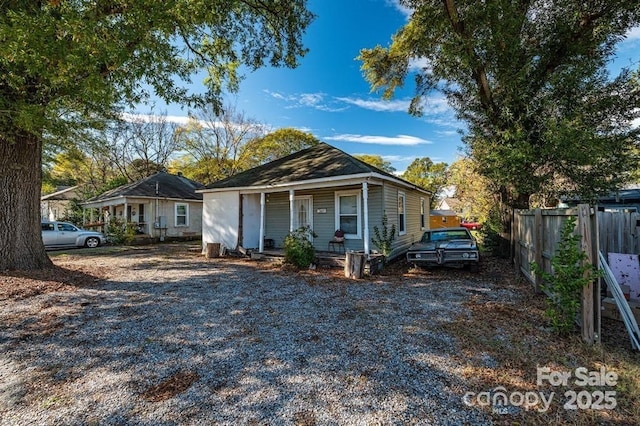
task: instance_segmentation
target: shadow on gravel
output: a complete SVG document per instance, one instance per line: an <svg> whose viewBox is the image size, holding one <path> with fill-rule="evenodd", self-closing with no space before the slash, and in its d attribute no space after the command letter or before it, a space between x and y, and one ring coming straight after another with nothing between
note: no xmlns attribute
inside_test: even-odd
<svg viewBox="0 0 640 426"><path fill-rule="evenodd" d="M472 283L462 278L436 286L419 276L392 283L382 282L315 280L312 286L302 275L267 274L249 265L197 260L179 263L142 262L134 269L171 271L171 278L150 274L150 279L138 282L105 281L96 286L95 277L78 275L81 290L70 291L63 286L54 296L32 300L45 307L35 316L5 322L0 330L0 353L4 353L0 374L13 373L18 378L9 385L0 379L0 417L11 421L53 424L61 419L70 424L103 423L152 424L249 423L315 424L320 423L407 423L490 424L483 412L463 405L464 383L448 355L457 351L457 342L441 327L459 313ZM46 315L50 315L52 324L46 324Z"/></svg>

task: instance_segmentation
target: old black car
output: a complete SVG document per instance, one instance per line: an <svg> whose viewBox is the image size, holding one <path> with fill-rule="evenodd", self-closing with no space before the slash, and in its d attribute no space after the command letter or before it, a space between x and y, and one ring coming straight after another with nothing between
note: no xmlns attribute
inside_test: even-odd
<svg viewBox="0 0 640 426"><path fill-rule="evenodd" d="M457 228L442 228L426 231L419 242L411 246L407 254L407 261L417 266L445 266L462 267L467 266L472 270L477 271L479 268L479 253L476 240L474 239L469 230L463 227Z"/></svg>

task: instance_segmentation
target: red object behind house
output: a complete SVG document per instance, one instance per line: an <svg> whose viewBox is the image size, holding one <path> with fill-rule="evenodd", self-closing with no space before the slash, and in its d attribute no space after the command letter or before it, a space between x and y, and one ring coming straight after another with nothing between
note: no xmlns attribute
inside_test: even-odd
<svg viewBox="0 0 640 426"><path fill-rule="evenodd" d="M480 223L473 221L475 222L467 221L462 221L460 225L461 226L466 228L470 230L477 230L481 229L482 225Z"/></svg>

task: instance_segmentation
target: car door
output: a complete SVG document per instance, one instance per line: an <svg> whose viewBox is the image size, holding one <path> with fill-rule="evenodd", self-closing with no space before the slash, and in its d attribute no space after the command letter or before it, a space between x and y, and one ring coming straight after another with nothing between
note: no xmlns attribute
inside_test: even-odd
<svg viewBox="0 0 640 426"><path fill-rule="evenodd" d="M62 245L69 246L67 245L75 246L78 233L78 229L74 226L70 224L66 223L58 223L57 226L58 228L56 245Z"/></svg>
<svg viewBox="0 0 640 426"><path fill-rule="evenodd" d="M42 236L43 242L46 247L55 246L57 241L57 231L54 223L47 222L41 224L42 228Z"/></svg>

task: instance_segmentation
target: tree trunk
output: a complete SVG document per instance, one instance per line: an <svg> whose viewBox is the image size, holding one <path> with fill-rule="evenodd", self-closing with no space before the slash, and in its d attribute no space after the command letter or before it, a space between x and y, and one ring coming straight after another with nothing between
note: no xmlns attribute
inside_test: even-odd
<svg viewBox="0 0 640 426"><path fill-rule="evenodd" d="M41 234L41 223L40 201L41 189L42 139L31 134L22 133L8 141L4 136L0 136L0 271L9 270L29 270L40 269L53 266L45 251Z"/></svg>

